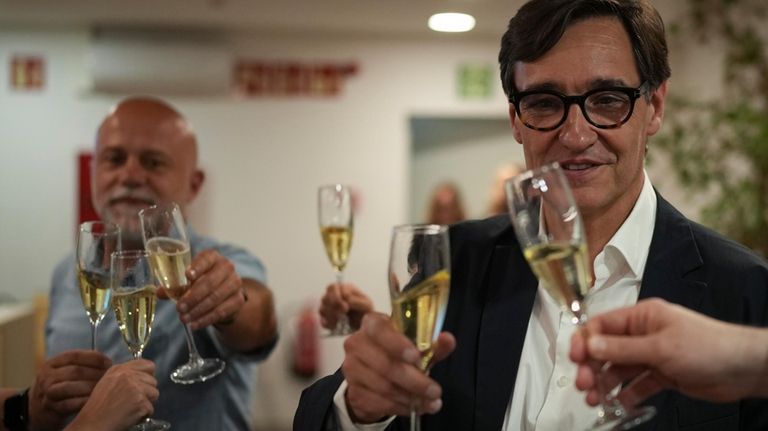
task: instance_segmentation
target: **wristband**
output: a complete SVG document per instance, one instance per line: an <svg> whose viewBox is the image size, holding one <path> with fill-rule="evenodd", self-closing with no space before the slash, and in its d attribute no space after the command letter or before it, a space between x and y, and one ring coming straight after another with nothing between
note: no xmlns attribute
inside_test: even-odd
<svg viewBox="0 0 768 431"><path fill-rule="evenodd" d="M29 418L28 413L28 397L29 387L23 391L6 399L4 403L4 413L3 422L6 428L10 431L27 431L28 429Z"/></svg>

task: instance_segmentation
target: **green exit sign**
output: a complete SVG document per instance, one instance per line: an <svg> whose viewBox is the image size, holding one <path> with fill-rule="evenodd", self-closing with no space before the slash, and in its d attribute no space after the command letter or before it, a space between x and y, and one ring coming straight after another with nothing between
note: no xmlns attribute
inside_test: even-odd
<svg viewBox="0 0 768 431"><path fill-rule="evenodd" d="M461 99L486 99L490 97L492 93L493 72L494 70L493 66L485 64L463 64L458 67L457 82L458 94Z"/></svg>

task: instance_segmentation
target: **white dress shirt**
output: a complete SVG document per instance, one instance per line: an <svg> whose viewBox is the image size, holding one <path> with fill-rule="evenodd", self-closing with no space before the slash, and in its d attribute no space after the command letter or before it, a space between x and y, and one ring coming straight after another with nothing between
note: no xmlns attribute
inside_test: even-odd
<svg viewBox="0 0 768 431"><path fill-rule="evenodd" d="M539 287L530 318L522 352L512 398L509 403L501 431L514 431L583 430L593 423L597 417L597 409L586 405L584 393L577 391L573 383L577 368L568 357L571 336L576 328L571 319L545 290ZM637 300L655 223L657 198L645 172L643 188L631 213L594 261L595 283L586 301L588 315L598 314L613 309L634 304ZM344 397L347 385L346 381L341 384L334 397L334 405L342 431L383 431L393 418L380 423L363 425L353 423L348 414Z"/></svg>

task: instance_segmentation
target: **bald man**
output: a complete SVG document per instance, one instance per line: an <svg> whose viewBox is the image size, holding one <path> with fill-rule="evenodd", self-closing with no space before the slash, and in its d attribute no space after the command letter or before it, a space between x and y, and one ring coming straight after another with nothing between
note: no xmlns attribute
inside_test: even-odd
<svg viewBox="0 0 768 431"><path fill-rule="evenodd" d="M276 321L271 293L265 284L265 271L260 261L245 250L199 235L190 227L190 241L193 258L187 271L191 284L189 290L176 302L158 301L152 335L143 356L155 362L160 397L156 403L154 417L171 422L173 429L245 430L250 428L250 401L256 363L270 354L276 340ZM189 123L172 107L160 100L142 97L126 99L111 110L98 129L91 183L94 207L101 218L119 224L123 234L123 249L143 249L138 213L142 209L158 203L176 202L184 210L197 196L204 182L204 172L198 167L196 138ZM46 328L47 355L53 356L66 350L89 347L90 325L83 309L75 277L74 255L70 254L54 270L50 299L50 312ZM187 362L188 350L185 340L183 322L191 326L200 356L222 358L227 364L222 374L205 382L188 385L173 384L168 376L174 369ZM98 327L97 348L117 363L125 361L131 357L120 335L112 313L108 313ZM71 396L81 396L74 387Z"/></svg>

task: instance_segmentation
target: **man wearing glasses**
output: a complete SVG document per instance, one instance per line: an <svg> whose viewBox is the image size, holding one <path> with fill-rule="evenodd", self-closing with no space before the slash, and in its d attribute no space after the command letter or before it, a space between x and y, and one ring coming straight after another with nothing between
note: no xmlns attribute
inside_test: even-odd
<svg viewBox="0 0 768 431"><path fill-rule="evenodd" d="M530 0L513 17L502 40L499 58L503 87L509 98L509 113L515 138L523 147L529 170L556 161L563 167L584 220L594 281L586 307L594 314L635 303L639 298L660 297L723 320L758 325L766 324L768 272L765 262L739 245L687 220L654 191L643 167L649 138L659 131L664 114L669 68L663 22L648 0ZM451 228L453 263L451 295L443 332L435 345L435 363L428 378L414 367L419 355L409 341L395 331L387 316L368 312L359 331L346 340L343 372L322 380L305 391L295 419L295 429L319 429L335 422L342 429L408 429L407 415L414 404L423 415L423 430L584 430L594 422L598 411L588 406L573 384L577 369L568 358L571 336L575 328L569 317L539 286L523 257L506 216L456 225ZM768 429L768 404L752 400L720 405L698 401L673 392L663 392L647 401L657 409L656 418L636 429L737 430Z"/></svg>

